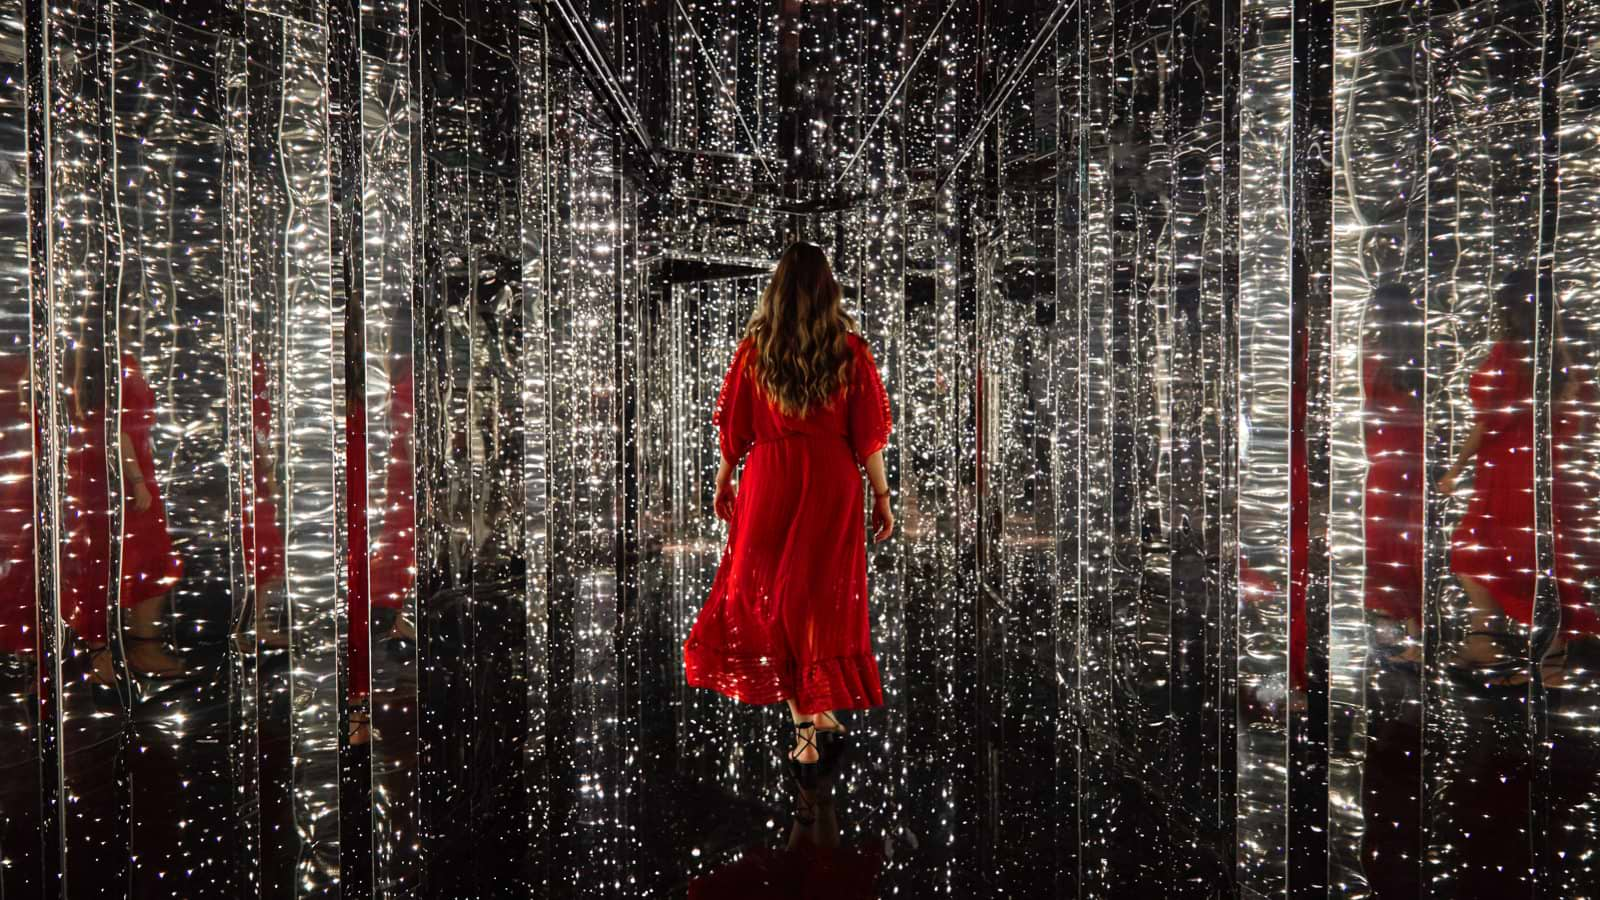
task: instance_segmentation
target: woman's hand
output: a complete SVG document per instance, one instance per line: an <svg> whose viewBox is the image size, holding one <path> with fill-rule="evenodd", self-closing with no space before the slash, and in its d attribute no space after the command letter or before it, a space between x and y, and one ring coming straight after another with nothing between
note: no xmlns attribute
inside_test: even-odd
<svg viewBox="0 0 1600 900"><path fill-rule="evenodd" d="M1457 485L1459 474L1458 470L1452 468L1449 472L1440 479L1437 484L1437 489L1442 496L1450 496L1454 491Z"/></svg>
<svg viewBox="0 0 1600 900"><path fill-rule="evenodd" d="M142 512L148 511L153 506L153 498L151 493L144 481L140 479L133 482L129 491L130 500L135 511Z"/></svg>
<svg viewBox="0 0 1600 900"><path fill-rule="evenodd" d="M718 473L714 501L714 510L718 518L731 523L735 508L736 494L736 489L733 481L731 468L724 464Z"/></svg>
<svg viewBox="0 0 1600 900"><path fill-rule="evenodd" d="M873 543L879 543L889 538L893 534L895 523L895 518L890 505L890 497L886 495L875 495L872 514L873 536Z"/></svg>

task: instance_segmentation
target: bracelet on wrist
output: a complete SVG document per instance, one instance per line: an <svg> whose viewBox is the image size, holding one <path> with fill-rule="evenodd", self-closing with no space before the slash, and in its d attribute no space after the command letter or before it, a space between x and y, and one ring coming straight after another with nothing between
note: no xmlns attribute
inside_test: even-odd
<svg viewBox="0 0 1600 900"><path fill-rule="evenodd" d="M891 493L887 491L880 493L876 491L872 491L875 498L886 498L890 497Z"/></svg>

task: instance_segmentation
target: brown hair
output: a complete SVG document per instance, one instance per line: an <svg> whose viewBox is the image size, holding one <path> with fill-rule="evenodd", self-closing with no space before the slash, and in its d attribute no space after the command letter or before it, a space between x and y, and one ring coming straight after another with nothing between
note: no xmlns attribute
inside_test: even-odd
<svg viewBox="0 0 1600 900"><path fill-rule="evenodd" d="M749 364L756 384L784 415L799 417L827 404L840 387L847 383L853 356L846 336L856 331L856 323L842 310L842 292L821 249L811 244L795 243L785 251L744 332L751 345Z"/></svg>

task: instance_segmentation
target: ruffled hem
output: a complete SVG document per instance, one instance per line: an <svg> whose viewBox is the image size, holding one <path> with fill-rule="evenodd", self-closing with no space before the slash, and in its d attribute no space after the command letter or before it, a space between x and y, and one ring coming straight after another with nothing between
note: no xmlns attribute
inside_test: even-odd
<svg viewBox="0 0 1600 900"><path fill-rule="evenodd" d="M690 686L710 689L739 702L754 705L770 705L794 699L801 713L870 708L883 705L881 680L874 656L868 652L813 661L798 675L798 686L791 681L786 660L738 656L713 648L686 643L684 648L686 680Z"/></svg>

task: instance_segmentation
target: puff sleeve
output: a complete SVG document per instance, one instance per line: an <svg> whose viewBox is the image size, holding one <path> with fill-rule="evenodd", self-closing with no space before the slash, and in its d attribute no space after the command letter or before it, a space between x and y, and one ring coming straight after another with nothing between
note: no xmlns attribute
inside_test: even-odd
<svg viewBox="0 0 1600 900"><path fill-rule="evenodd" d="M862 463L886 446L893 427L891 408L877 365L869 347L864 340L858 340L852 381L849 388L847 418L849 441L858 463Z"/></svg>
<svg viewBox="0 0 1600 900"><path fill-rule="evenodd" d="M745 364L748 352L748 342L741 342L725 376L713 415L713 423L719 430L719 445L723 458L736 465L754 444L753 407L752 386L745 372Z"/></svg>

